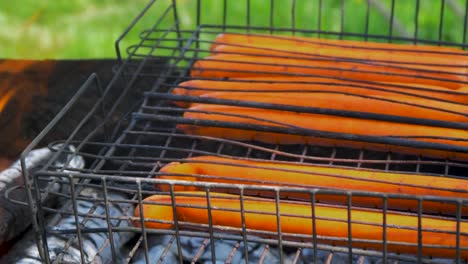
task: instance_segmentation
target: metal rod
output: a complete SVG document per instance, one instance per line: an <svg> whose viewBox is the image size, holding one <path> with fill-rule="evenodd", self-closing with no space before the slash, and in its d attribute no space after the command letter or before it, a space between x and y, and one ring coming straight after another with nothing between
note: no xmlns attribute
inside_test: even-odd
<svg viewBox="0 0 468 264"><path fill-rule="evenodd" d="M215 263L216 261L216 256L215 241L213 233L214 233L213 227L212 210L210 192L210 188L206 188L205 191L207 206L208 219L209 233L210 237L211 253L212 262Z"/></svg>
<svg viewBox="0 0 468 264"><path fill-rule="evenodd" d="M311 209L312 229L313 249L314 259L314 263L318 263L318 251L317 244L318 246L317 233L317 229L316 218L317 220L316 211L316 190L314 190L311 194Z"/></svg>
<svg viewBox="0 0 468 264"><path fill-rule="evenodd" d="M239 199L240 204L240 208L242 227L242 235L244 250L244 258L246 263L249 263L249 258L248 243L246 227L245 216L244 193L244 189L242 188L240 188L240 201Z"/></svg>
<svg viewBox="0 0 468 264"><path fill-rule="evenodd" d="M116 251L114 241L113 226L110 217L110 211L109 206L110 204L108 196L107 181L105 177L102 182L103 194L105 211L105 215L106 219L109 241L111 248L112 261L115 263L117 260Z"/></svg>
<svg viewBox="0 0 468 264"><path fill-rule="evenodd" d="M77 202L75 188L74 180L73 176L68 178L69 182L69 186L71 195L72 207L74 215L77 234L78 244L79 246L80 256L82 263L85 263L85 255L83 245L83 240L81 232L80 221L78 215Z"/></svg>
<svg viewBox="0 0 468 264"><path fill-rule="evenodd" d="M462 263L461 258L461 245L460 238L461 228L462 216L462 212L463 202L459 200L456 204L456 210L457 208L456 217L456 258L455 256L456 263Z"/></svg>
<svg viewBox="0 0 468 264"><path fill-rule="evenodd" d="M178 256L179 264L183 264L184 260L183 261L184 257L182 249L182 244L180 240L180 235L179 218L177 212L177 206L178 204L175 197L175 193L174 184L170 184L170 192L172 209L172 213L174 217L174 221L175 237L177 245Z"/></svg>
<svg viewBox="0 0 468 264"><path fill-rule="evenodd" d="M262 109L267 109L294 112L317 114L338 116L345 117L352 117L356 118L391 122L422 125L439 127L460 129L464 129L468 130L468 124L461 122L444 121L431 119L421 118L406 117L394 115L344 110L329 108L311 107L261 102L238 100L204 97L181 95L177 95L162 93L145 93L146 97L168 100L188 102L194 103L213 104L227 106L235 106ZM166 107L167 110L180 111L188 112L190 109L180 109ZM373 99L375 98L371 96L360 96L358 97ZM338 94L345 94L338 92L330 92L329 95ZM426 108L434 110L429 106L421 106L421 108ZM452 114L464 115L468 115L466 114L457 112ZM382 101L389 101L385 99L382 99ZM400 103L403 105L408 105L405 103ZM377 97L375 100L379 100Z"/></svg>
<svg viewBox="0 0 468 264"><path fill-rule="evenodd" d="M137 119L149 119L157 121L170 122L176 122L182 124L188 124L192 125L231 128L245 130L250 130L262 132L270 132L284 134L289 134L327 138L339 139L364 142L397 145L416 148L433 149L451 151L464 153L468 152L468 147L429 142L418 141L401 137L384 136L378 137L352 134L338 133L299 128L285 128L278 126L265 126L242 123L224 122L208 120L192 119L187 119L179 117L158 115L138 114L134 114L133 117ZM454 140L449 138L448 138L448 140Z"/></svg>
<svg viewBox="0 0 468 264"><path fill-rule="evenodd" d="M349 263L352 263L353 261L353 244L352 225L352 193L347 192L347 221L348 221L347 225L348 251L348 259Z"/></svg>
<svg viewBox="0 0 468 264"><path fill-rule="evenodd" d="M383 222L382 226L383 230L382 235L383 249L383 253L382 257L383 263L387 263L388 254L387 239L387 214L388 202L388 198L389 197L385 196L383 198L383 210L382 208L383 216Z"/></svg>
<svg viewBox="0 0 468 264"><path fill-rule="evenodd" d="M281 220L280 203L280 192L277 188L275 191L275 196L276 216L277 235L278 243L278 247L279 259L280 263L284 263L283 248L283 241L281 224Z"/></svg>
<svg viewBox="0 0 468 264"><path fill-rule="evenodd" d="M417 232L418 236L417 240L418 248L417 259L418 257L418 263L421 263L423 254L422 253L423 242L422 225L422 218L423 204L423 200L424 199L420 198L418 200L418 215L417 219L418 225Z"/></svg>
<svg viewBox="0 0 468 264"><path fill-rule="evenodd" d="M145 257L146 263L151 263L150 260L148 252L149 252L147 236L146 227L144 219L143 202L143 197L142 192L141 183L137 178L136 182L138 189L138 199L139 209L140 219L140 223L142 234L144 250Z"/></svg>
<svg viewBox="0 0 468 264"><path fill-rule="evenodd" d="M438 41L442 41L443 28L444 20L445 2L445 0L441 0L440 17L439 24Z"/></svg>

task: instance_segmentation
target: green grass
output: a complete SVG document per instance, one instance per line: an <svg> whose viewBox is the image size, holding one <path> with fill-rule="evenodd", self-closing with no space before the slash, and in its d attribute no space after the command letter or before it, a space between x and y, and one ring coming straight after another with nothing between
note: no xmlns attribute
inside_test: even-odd
<svg viewBox="0 0 468 264"><path fill-rule="evenodd" d="M5 58L115 58L114 41L146 4L148 0L63 0L49 1L23 0L20 6L16 1L0 1L0 26L1 56ZM440 0L421 0L419 23L419 38L438 40L440 4ZM348 32L362 33L365 27L366 4L367 0L346 0L344 30ZM296 0L296 12L295 27L299 29L318 29L318 0ZM402 32L412 37L414 33L414 12L415 0L396 0L395 9L396 19L401 26L400 30L394 27L393 36L399 36ZM461 43L463 34L463 17L456 14L453 10L446 6L444 21L443 40ZM324 0L321 26L323 30L340 32L341 0ZM150 28L166 7L170 4L170 0L158 0L156 4L125 40L126 45L138 42L138 32L146 28ZM202 0L202 9L201 24L221 24L223 19L223 0ZM270 15L269 0L251 0L251 13L250 22L252 26L270 27ZM291 12L292 6L290 0L274 0L273 27L292 28ZM182 28L193 29L196 22L196 0L177 0L177 6ZM246 0L228 0L226 20L228 24L246 26ZM370 13L369 33L374 34L389 35L389 23L382 13L373 7ZM161 25L160 29L166 28L172 24L172 12ZM385 8L389 9L391 0L379 0ZM463 10L465 0L456 0Z"/></svg>
<svg viewBox="0 0 468 264"><path fill-rule="evenodd" d="M130 22L138 13L147 1L141 0L124 1L120 0L71 0L43 1L27 0L19 6L16 1L0 1L0 40L2 44L2 57L13 58L82 58L105 57L114 57L113 42Z"/></svg>

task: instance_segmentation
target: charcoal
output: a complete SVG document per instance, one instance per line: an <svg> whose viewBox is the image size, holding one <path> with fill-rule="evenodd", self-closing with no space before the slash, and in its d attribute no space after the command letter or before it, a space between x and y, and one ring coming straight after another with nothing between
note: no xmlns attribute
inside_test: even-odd
<svg viewBox="0 0 468 264"><path fill-rule="evenodd" d="M56 233L47 234L47 241L49 249L49 256L52 262L57 261L60 263L81 263L79 243L75 240L71 245L67 246L69 240L74 239L74 235L70 235L65 232L61 235L61 231L76 229L74 214L60 219L57 224L47 227ZM102 250L101 248L109 237L107 232L82 233L82 247L84 254L85 263L111 263L112 258L110 245L105 245ZM42 263L34 239L34 234L30 230L12 249L0 262L3 263ZM126 251L122 248L125 243L131 239L134 233L122 232L114 232L113 237L114 245L116 249L116 259L120 261L123 257L119 254ZM129 215L133 212L133 208L127 204L113 203L109 208L111 216L120 216ZM106 219L90 218L83 228L100 228L107 227ZM94 202L82 200L77 200L77 208L80 213L87 213L91 208L95 206ZM95 198L102 197L102 192L95 189L86 189L81 192L81 196L86 196L90 198ZM125 194L114 192L109 192L109 199L129 199ZM97 205L93 215L100 216L105 215L105 207L102 203ZM113 227L127 227L131 225L126 221L111 220ZM54 219L47 219L48 223L55 222ZM79 222L83 222L83 217L79 216ZM70 205L62 210L69 211Z"/></svg>
<svg viewBox="0 0 468 264"><path fill-rule="evenodd" d="M0 226L0 244L12 240L21 234L31 223L30 208L26 206L20 205L12 201L27 202L27 194L23 188L10 192L8 197L5 196L6 192L11 188L25 184L19 160L10 167L0 173L0 215L2 216ZM32 150L26 157L25 162L28 172L32 174L36 171L52 156L53 152L46 148ZM84 160L79 156L74 156L65 154L58 157L57 161L52 165L56 167L63 167L76 169L80 169L84 167ZM44 204L51 206L57 202L57 200L44 198ZM50 187L55 191L60 191L61 186L55 185ZM70 151L74 152L74 146L69 146ZM67 165L64 161L68 161Z"/></svg>

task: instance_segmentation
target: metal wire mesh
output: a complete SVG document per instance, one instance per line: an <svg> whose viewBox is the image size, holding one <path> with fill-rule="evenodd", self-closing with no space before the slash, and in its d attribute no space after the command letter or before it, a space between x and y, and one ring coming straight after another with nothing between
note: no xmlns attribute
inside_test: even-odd
<svg viewBox="0 0 468 264"><path fill-rule="evenodd" d="M420 8L424 1L414 1L414 34L401 34L396 27L398 1L389 1L388 32L382 35L371 32L374 21L371 15L377 1L366 1L362 6L365 11L363 27L358 33L347 30L348 19L357 19L347 9L346 1L340 1L339 30L329 31L321 22L328 12L322 9L323 1L315 1L308 10L300 10L305 1L290 1L286 25L277 25L278 2L272 0L267 5L251 0L245 1L245 21L235 18L235 25L228 11L229 1L221 1L220 11L213 19L210 13L202 13L208 2L200 0L192 2L195 7L191 16L196 22L196 28L187 28L178 10L179 1L151 1L120 38L116 42L119 66L112 81L104 87L92 76L38 138L25 150L25 154L38 145L46 144L57 153L41 170L33 175L25 175L30 207L33 213L33 226L41 255L45 262L60 262L70 250L77 249L80 262L88 262L101 258L105 261L134 263L139 257L148 263L168 260L174 246L178 262L200 262L206 252L212 259L217 259L216 242L233 240L228 257L220 261L230 262L240 254L245 261L254 261L247 245L256 243L260 248L259 262L265 261L271 252L277 252L279 262L300 263L304 258L318 262L346 261L351 262L376 261L443 262L447 260L429 258L422 254L423 248L430 246L423 243L423 232L432 231L421 228L424 203L432 200L454 205L457 213L453 216L433 216L442 219L452 219L456 224L455 231L441 232L453 239L453 259L459 263L468 248L460 243L467 235L461 226L467 224L461 213L468 206L466 199L444 199L426 196L398 195L367 192L304 188L300 186L276 187L255 182L251 185L197 182L158 179L160 169L168 163L202 155L225 157L236 157L283 162L423 174L454 178L467 177L468 166L465 162L374 150L319 146L312 144L278 145L255 141L246 142L222 138L183 133L174 125L184 123L265 131L310 136L313 131L290 127L254 126L199 120L193 121L181 116L187 110L171 106L170 101L195 102L316 113L318 109L270 105L248 102L174 95L170 93L184 81L188 80L195 61L207 55L214 36L222 32L245 33L270 33L351 39L446 45L466 48L467 11L460 17L460 25L464 25L458 41L448 41L443 38L446 29L444 15L447 11L448 1L440 1L441 7L434 15L440 16L437 39L421 39L419 26ZM169 186L168 194L172 202L176 200L175 186L188 186L200 188L208 200L216 196L216 190L228 190L241 196L239 215L244 216L246 212L242 207L248 200L247 195L254 193L268 193L276 205L284 201L284 193L301 193L309 197L304 203L311 207L310 224L316 230L315 211L319 203L316 195L325 194L343 197L347 202L341 206L347 213L347 234L343 237L283 233L280 228L274 231L246 230L245 218L241 227L227 227L214 224L211 212L207 224L196 224L176 221L171 229L152 229L133 225L143 219L132 217L135 206L142 206L142 200L150 195L165 193L155 188L155 184ZM396 243L387 238L387 231L395 227L387 223L388 201L396 198L418 203L418 210L412 214L418 219L416 227L417 241L410 245L416 248L416 254L397 254L387 249ZM352 219L351 212L357 208L353 203L353 197L375 197L382 200L382 223L368 225L382 229L381 238L371 241L351 236L354 224L360 224ZM42 142L42 138L53 131L85 92L94 89L99 92L94 105L90 106L88 115L77 121L76 130L66 140L55 142ZM80 170L69 168L66 163L61 169L51 166L60 153L66 153L68 144L76 147L74 154L82 156L87 160L87 168ZM362 141L428 148L428 143L419 143L415 140L389 137L373 138L360 137ZM442 122L431 119L404 119L399 116L398 121L461 129L467 128L463 122ZM357 116L370 119L396 119L390 116L326 110L326 115ZM66 240L62 251L52 258L49 248L54 234ZM351 82L350 86L371 90L391 89L392 85L378 87L371 82L344 79ZM105 242L96 244L97 252L93 255L86 252L90 239L89 234L102 234ZM430 148L467 153L467 146L463 145L429 144ZM64 200L64 205L59 208L51 208L41 205L44 196ZM126 47L124 55L122 41L131 33L139 34L140 42ZM399 84L400 94L415 94L424 89ZM186 237L198 242L194 254L186 254ZM316 22L309 25L301 12L309 13L314 9L318 14ZM129 92L146 89L140 100L127 102ZM364 249L353 245L365 242L381 246L380 250ZM152 27L137 31L143 19L157 20ZM121 234L131 234L132 240L123 246L116 237ZM61 220L68 217L75 218L72 225L57 227ZM38 188L45 184L62 186L60 193L50 188ZM155 243L163 247L162 253L156 254L151 250ZM466 92L443 92L457 97L468 96ZM270 13L263 20L255 18L255 12ZM281 216L277 210L273 215L280 224ZM84 135L80 133L88 126L93 128ZM84 211L80 203L90 203ZM322 133L326 138L338 135ZM94 221L101 221L101 226L96 226ZM170 239L157 240L165 235ZM308 85L324 83L304 82ZM220 209L208 207L207 211ZM290 54L293 58L302 54ZM312 254L305 256L308 249ZM101 195L89 195L95 192Z"/></svg>

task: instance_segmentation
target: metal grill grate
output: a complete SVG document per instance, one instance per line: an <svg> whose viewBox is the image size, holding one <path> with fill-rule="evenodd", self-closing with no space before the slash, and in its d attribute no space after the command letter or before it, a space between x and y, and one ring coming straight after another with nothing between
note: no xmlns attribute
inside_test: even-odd
<svg viewBox="0 0 468 264"><path fill-rule="evenodd" d="M208 55L208 47L215 35L223 32L280 33L286 35L299 35L366 40L387 40L391 42L421 43L447 45L466 48L467 11L460 19L464 26L460 42L443 40L445 7L449 1L441 1L439 33L436 39L421 39L417 21L424 1L415 0L414 34L396 36L398 15L395 11L398 1L389 1L388 34L378 35L371 32L372 19L370 15L379 1L368 1L362 6L366 13L363 32L357 33L346 30L347 20L353 16L346 11L346 1L340 1L340 29L334 32L328 31L321 22L326 13L322 8L323 0L315 1L313 9L318 11L318 21L314 29L301 28L299 8L305 1L291 1L288 12L289 26L277 25L278 5L272 0L261 12L269 12L268 19L257 24L253 14L259 11L255 1L246 0L245 24L233 25L227 11L228 1L223 1L217 23L211 24L210 15L201 12L208 1L193 1L197 28L185 29L175 1L151 1L116 43L119 66L112 81L102 88L96 75L92 76L38 138L24 151L25 155L39 144L48 144L57 154L35 175L25 175L30 206L34 215L33 225L40 252L47 263L65 261L75 251L76 261L87 262L97 259L114 262L154 262L156 257L161 262L172 260L170 255L185 256L176 261L197 263L223 254L211 248L213 244L228 241L222 250L230 252L224 261L230 263L239 258L269 262L274 254L280 262L302 263L305 259L328 263L346 261L359 263L376 261L443 262L447 260L425 258L422 254L408 255L388 252L387 225L385 216L381 225L383 232L381 240L367 242L383 244L383 249L379 251L354 248L352 243L365 242L351 237L350 231L345 238L324 237L276 232L230 228L213 225L196 225L180 222L171 230L158 230L134 227L131 222L134 209L145 197L159 192L153 184L165 184L171 187L171 199L175 199L174 185L201 187L209 198L216 196L214 190L227 189L243 196L253 192L270 193L277 203L283 200L281 194L287 192L306 193L310 195L311 210L317 206L316 194L327 194L345 197L349 203L343 207L349 212L356 207L351 202L353 197L379 197L384 205L380 211L386 215L388 199L396 198L419 201L419 210L416 214L420 220L423 201L446 201L440 198L326 190L312 188L263 186L260 182L253 186L212 183L199 183L157 179L161 167L171 162L202 155L258 159L400 172L415 172L444 177L461 178L468 176L468 163L459 161L434 159L418 156L361 149L307 145L277 145L258 142L243 142L213 137L185 134L175 128L175 124L190 122L203 123L185 119L180 115L187 110L172 106L168 102L175 100L201 102L200 98L172 95L168 93L188 78L196 60ZM94 89L101 94L90 108L88 115L77 121L76 130L66 140L54 142L41 142L45 135L53 132L84 93ZM67 152L68 144L76 147L74 154L83 156L87 163L86 169L77 170L66 165L60 168L52 167L59 154ZM406 144L415 147L428 147L411 139L379 138L361 138L365 141L377 140L381 143ZM467 129L466 124L419 119L409 120L404 122L428 122L432 125ZM454 258L461 263L461 253L468 249L460 246L460 237L465 235L458 225L454 235L457 243ZM120 47L127 34L139 33L140 43L127 46L125 56ZM447 199L457 207L457 223L465 223L461 213L468 205L466 200ZM275 107L252 103L205 99L204 103L217 103L258 107ZM40 203L44 196L63 201L61 208L47 208ZM126 95L136 88L149 91L141 96L141 101L128 102ZM153 27L138 31L143 19L154 19L156 13L158 18ZM309 135L314 131L286 128L275 132ZM442 145L430 147L467 153L467 147ZM420 254L423 248L421 223L419 219L418 240L414 245ZM231 124L237 128L273 131L271 127L251 126ZM58 253L52 241L54 235L64 240ZM354 86L378 89L370 82L356 81ZM259 248L255 259L247 245L253 244ZM420 89L399 84L410 93L417 93ZM194 254L187 254L187 241L192 241ZM351 111L329 112L325 114L351 115ZM467 92L445 92L460 96L468 96ZM64 219L72 219L70 225L61 225ZM225 126L229 124L205 122L209 125ZM352 230L352 219L348 219L348 231ZM163 248L158 254L152 249L156 246ZM324 243L319 241L331 240L342 243ZM382 115L367 118L392 118ZM90 247L96 249L93 254L87 251ZM49 187L60 185L60 191ZM302 107L299 111L314 111ZM39 188L47 182L49 188ZM315 225L315 218L311 218L311 225ZM103 236L98 241L93 235ZM448 216L437 216L444 220ZM56 250L53 255L50 248Z"/></svg>

